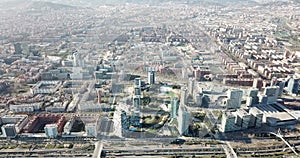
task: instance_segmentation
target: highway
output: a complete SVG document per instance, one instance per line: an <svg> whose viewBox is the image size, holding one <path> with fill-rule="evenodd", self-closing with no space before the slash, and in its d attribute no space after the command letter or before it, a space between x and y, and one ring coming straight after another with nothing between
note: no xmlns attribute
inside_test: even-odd
<svg viewBox="0 0 300 158"><path fill-rule="evenodd" d="M47 157L89 157L90 154L82 150L75 150L75 151L72 149L45 149L33 150L29 151L28 149L4 149L0 150L0 157L7 155L10 157L42 157L40 156Z"/></svg>
<svg viewBox="0 0 300 158"><path fill-rule="evenodd" d="M106 149L103 150L104 154L105 157L124 156L164 156L168 155L185 156L194 156L222 155L224 156L225 154L224 149L220 147L216 147L196 148L183 148L185 147L180 148L176 147L172 148L168 147L169 148L153 148L135 149L127 148L129 149L118 150L112 149L114 150Z"/></svg>
<svg viewBox="0 0 300 158"><path fill-rule="evenodd" d="M159 157L168 155L171 156L213 156L211 155L220 156L226 156L229 158L234 158L242 156L249 156L254 154L259 157L260 156L283 155L290 154L292 153L286 145L282 141L279 145L278 143L266 147L262 146L256 146L248 147L240 146L230 147L235 142L223 141L219 141L218 140L219 144L209 143L213 140L207 139L201 139L185 137L181 137L188 142L199 142L199 144L190 145L186 144L181 145L169 144L171 140L174 140L174 138L170 138L138 139L116 139L97 141L95 144L95 151L86 151L83 149L74 148L72 149L36 149L32 150L15 148L17 149L4 149L0 150L0 157L7 157L8 155L14 157L37 157L42 155L44 157L92 157L96 158L105 157L129 157L146 156L150 157L154 156ZM300 148L300 141L297 136L293 137L288 137L289 142L292 147L296 150ZM87 140L83 140L83 142L96 142L88 139ZM45 142L52 142L45 138ZM278 142L278 139L274 139L274 141ZM63 140L59 140L65 143L67 143ZM259 139L258 141L264 141Z"/></svg>

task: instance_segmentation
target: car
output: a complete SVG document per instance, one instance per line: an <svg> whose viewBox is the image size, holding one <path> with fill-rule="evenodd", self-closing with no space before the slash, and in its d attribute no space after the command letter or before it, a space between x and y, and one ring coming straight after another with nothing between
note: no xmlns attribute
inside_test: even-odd
<svg viewBox="0 0 300 158"><path fill-rule="evenodd" d="M184 144L185 140L183 139L178 139L180 138L174 140L169 144L176 144L180 145Z"/></svg>

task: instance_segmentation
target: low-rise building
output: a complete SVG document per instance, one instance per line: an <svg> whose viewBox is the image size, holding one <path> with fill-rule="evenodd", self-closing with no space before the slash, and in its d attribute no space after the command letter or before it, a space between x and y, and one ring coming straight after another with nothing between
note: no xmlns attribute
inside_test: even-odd
<svg viewBox="0 0 300 158"><path fill-rule="evenodd" d="M97 132L96 125L95 123L89 123L85 124L85 129L87 137L88 136L96 137L97 136Z"/></svg>
<svg viewBox="0 0 300 158"><path fill-rule="evenodd" d="M30 104L26 104L14 105L9 105L9 110L15 113L28 112L32 112L36 111L40 109L42 105L42 103L34 103Z"/></svg>
<svg viewBox="0 0 300 158"><path fill-rule="evenodd" d="M46 124L44 128L46 136L50 138L56 138L58 135L58 125L56 124L47 124L47 126Z"/></svg>
<svg viewBox="0 0 300 158"><path fill-rule="evenodd" d="M62 82L60 81L41 81L39 82L32 88L31 89L32 94L53 94L58 91L58 90L61 86Z"/></svg>

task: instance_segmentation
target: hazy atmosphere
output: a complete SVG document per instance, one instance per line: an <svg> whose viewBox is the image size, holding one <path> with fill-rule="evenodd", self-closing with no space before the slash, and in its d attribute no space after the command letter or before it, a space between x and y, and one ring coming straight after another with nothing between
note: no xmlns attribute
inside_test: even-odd
<svg viewBox="0 0 300 158"><path fill-rule="evenodd" d="M176 157L223 158L280 157L293 158L299 157L300 145L300 0L112 0L0 0L0 157L84 157L102 158L125 157L165 158Z"/></svg>

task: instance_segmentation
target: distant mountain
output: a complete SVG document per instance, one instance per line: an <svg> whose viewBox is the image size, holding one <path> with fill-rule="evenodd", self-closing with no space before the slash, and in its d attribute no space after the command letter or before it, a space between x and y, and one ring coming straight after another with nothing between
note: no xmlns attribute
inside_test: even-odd
<svg viewBox="0 0 300 158"><path fill-rule="evenodd" d="M0 9L4 9L6 10L13 9L17 9L26 7L31 4L29 2L28 0L0 0Z"/></svg>
<svg viewBox="0 0 300 158"><path fill-rule="evenodd" d="M58 10L63 9L75 9L76 7L65 4L56 3L50 2L36 1L31 2L31 5L28 6L28 9L33 9L38 10L47 8L48 9Z"/></svg>
<svg viewBox="0 0 300 158"><path fill-rule="evenodd" d="M279 3L283 3L298 2L299 4L300 0L253 0L255 1L262 4L266 4Z"/></svg>
<svg viewBox="0 0 300 158"><path fill-rule="evenodd" d="M229 5L237 5L242 4L246 5L257 4L271 4L281 2L292 2L290 1L299 2L300 4L300 0L0 0L0 8L6 8L4 9L11 8L26 7L29 5L34 8L38 9L40 7L49 7L53 9L72 8L72 6L81 7L90 7L102 5L122 5L128 3L158 5L166 2L183 3L195 5L220 5L224 6Z"/></svg>
<svg viewBox="0 0 300 158"><path fill-rule="evenodd" d="M34 10L50 9L56 10L63 9L73 9L77 7L75 7L70 5L57 3L49 2L52 0L47 1L43 1L27 0L0 0L0 9L9 10L19 10L23 9Z"/></svg>
<svg viewBox="0 0 300 158"><path fill-rule="evenodd" d="M86 6L105 5L120 5L128 3L145 4L155 5L166 2L176 2L190 4L220 4L224 5L226 4L245 3L252 3L256 1L252 0L38 0L40 1L44 1L56 3L71 5L76 6Z"/></svg>

